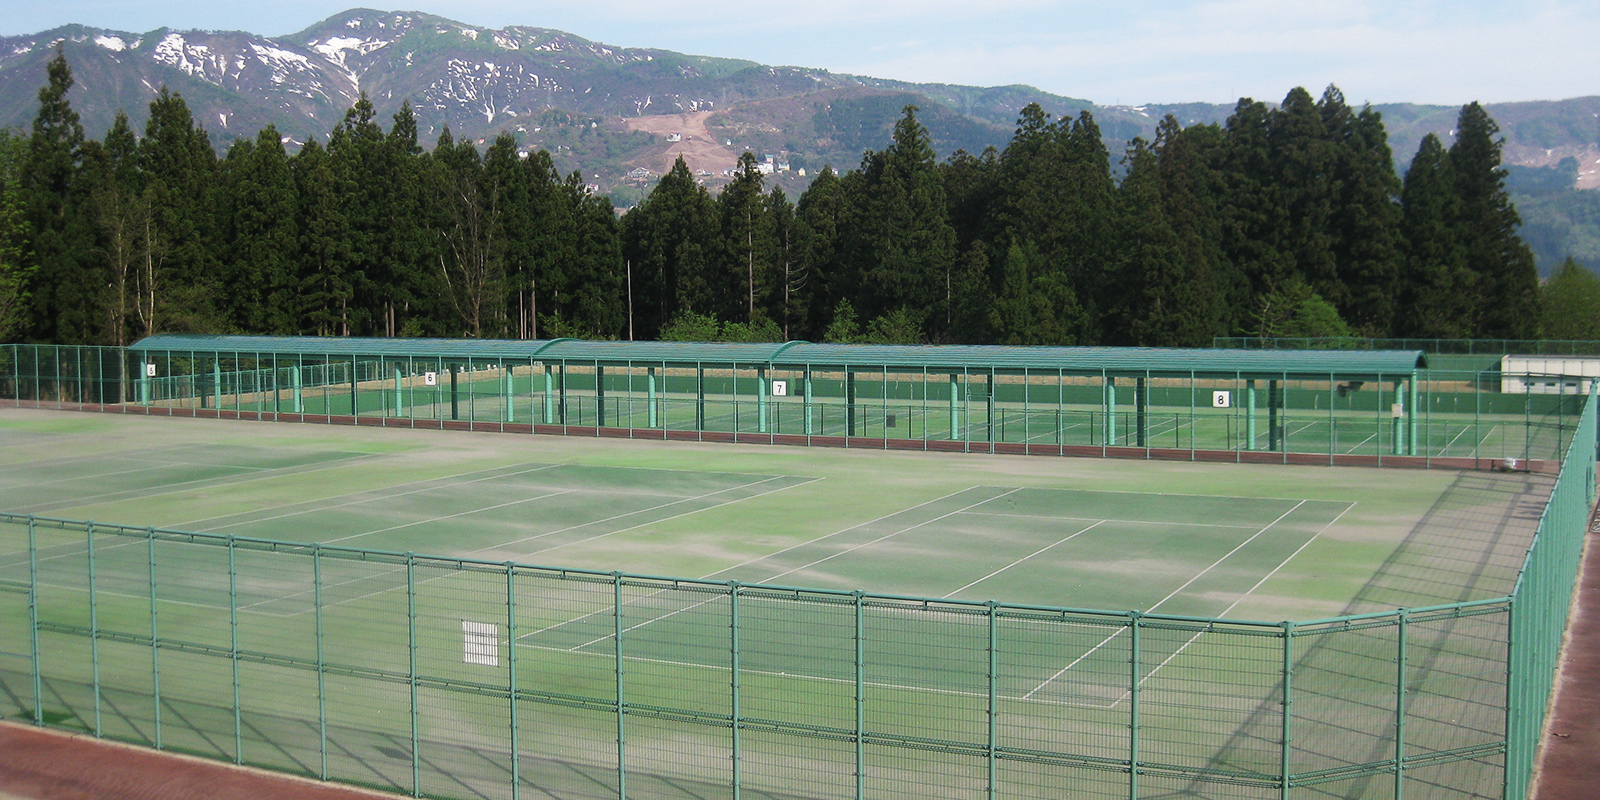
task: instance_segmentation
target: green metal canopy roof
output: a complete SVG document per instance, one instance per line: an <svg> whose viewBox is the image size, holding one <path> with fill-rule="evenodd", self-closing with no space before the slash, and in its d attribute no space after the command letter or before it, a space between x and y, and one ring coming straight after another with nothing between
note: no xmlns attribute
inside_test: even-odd
<svg viewBox="0 0 1600 800"><path fill-rule="evenodd" d="M293 354L334 357L439 358L447 359L568 361L606 364L653 363L743 366L888 368L926 370L931 372L1044 370L1074 373L1137 375L1264 375L1365 377L1402 375L1427 366L1423 350L1266 350L1085 347L840 345L799 342L775 343L705 343L590 341L567 339L539 340L245 336L158 334L135 343L128 349L140 352L164 351L229 354Z"/></svg>

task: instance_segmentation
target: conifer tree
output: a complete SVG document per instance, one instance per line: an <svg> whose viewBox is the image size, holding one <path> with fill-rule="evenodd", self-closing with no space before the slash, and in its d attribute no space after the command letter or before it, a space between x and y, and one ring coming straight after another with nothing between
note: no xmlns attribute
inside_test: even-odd
<svg viewBox="0 0 1600 800"><path fill-rule="evenodd" d="M814 339L822 336L839 302L847 298L850 287L842 281L844 271L840 261L840 230L845 210L843 185L831 168L825 167L798 200L795 211L793 242L797 273L804 276L809 292L809 302L805 311L806 326L790 329L786 336L791 339Z"/></svg>
<svg viewBox="0 0 1600 800"><path fill-rule="evenodd" d="M324 147L311 138L291 161L298 201L297 227L300 239L300 266L297 315L300 334L314 335L348 335L346 308L354 296L355 288L347 273L350 243L349 228L341 202L344 193L337 184L340 179Z"/></svg>
<svg viewBox="0 0 1600 800"><path fill-rule="evenodd" d="M955 266L956 252L955 233L948 220L948 208L928 132L916 118L916 106L906 106L887 150L866 154L859 171L846 184L848 226L844 230L844 250L860 272L860 312L872 318L901 307L930 310L928 323L944 319L942 290L947 276Z"/></svg>
<svg viewBox="0 0 1600 800"><path fill-rule="evenodd" d="M1196 280L1196 265L1185 259L1177 236L1167 220L1157 156L1145 141L1137 138L1130 143L1126 157L1127 173L1119 190L1121 202L1122 282L1124 292L1117 316L1122 334L1113 341L1143 346L1193 346L1205 343L1210 328L1202 307L1197 307L1191 297L1201 287Z"/></svg>
<svg viewBox="0 0 1600 800"><path fill-rule="evenodd" d="M210 331L227 329L221 301L224 289L219 277L216 222L218 161L205 130L195 123L183 97L163 88L152 102L144 137L139 144L139 159L147 204L145 294L148 331Z"/></svg>
<svg viewBox="0 0 1600 800"><path fill-rule="evenodd" d="M1216 125L1197 125L1184 129L1170 114L1159 125L1153 149L1157 157L1165 219L1176 238L1176 259L1191 274L1182 306L1188 308L1196 326L1190 344L1208 346L1213 337L1229 335L1240 328L1242 311L1248 304L1248 283L1225 254L1223 233L1226 225L1221 206L1229 194L1225 173L1219 168L1226 144L1222 130Z"/></svg>
<svg viewBox="0 0 1600 800"><path fill-rule="evenodd" d="M1330 239L1338 280L1343 285L1341 315L1355 330L1369 337L1391 336L1395 325L1403 249L1401 230L1403 212L1398 202L1402 186L1394 171L1393 159L1380 113L1369 107L1350 115L1335 87L1329 87L1323 102L1325 118L1333 109L1340 109L1328 124L1338 146L1333 164L1335 195L1330 221Z"/></svg>
<svg viewBox="0 0 1600 800"><path fill-rule="evenodd" d="M380 241L382 257L376 279L375 295L379 306L373 309L381 320L377 329L387 336L420 335L428 330L422 308L423 302L436 296L433 268L437 241L423 230L422 175L422 149L419 144L416 117L407 99L393 116L390 130L384 137L379 173L374 180L386 221L386 230Z"/></svg>
<svg viewBox="0 0 1600 800"><path fill-rule="evenodd" d="M767 216L762 174L758 170L755 156L747 151L740 156L731 182L723 188L716 201L721 230L720 235L722 269L710 279L704 307L723 319L755 323L759 309L764 312L772 286L772 255L774 234L770 220Z"/></svg>
<svg viewBox="0 0 1600 800"><path fill-rule="evenodd" d="M227 293L234 324L248 332L278 335L293 334L297 327L295 294L299 286L299 232L297 222L298 197L290 162L277 129L269 124L254 140L240 139L230 148L226 164L228 171L227 189L232 201L231 259L227 270L229 289Z"/></svg>
<svg viewBox="0 0 1600 800"><path fill-rule="evenodd" d="M1536 332L1538 279L1533 254L1517 233L1521 221L1505 188L1506 171L1501 167L1501 141L1497 136L1499 127L1476 101L1463 107L1458 119L1456 137L1447 155L1458 203L1456 233L1460 238L1466 266L1475 277L1475 304L1472 333L1480 338L1530 338Z"/></svg>
<svg viewBox="0 0 1600 800"><path fill-rule="evenodd" d="M1471 335L1478 277L1468 267L1463 243L1458 234L1459 200L1446 151L1436 135L1425 135L1403 179L1401 231L1405 249L1405 259L1400 282L1401 312L1394 328L1399 335L1423 338L1457 338Z"/></svg>
<svg viewBox="0 0 1600 800"><path fill-rule="evenodd" d="M673 318L684 312L706 313L707 291L715 255L712 237L716 223L715 205L706 190L697 184L681 156L646 198L624 218L624 258L630 262L636 296L657 298L653 309L636 304L636 326L643 336L652 337Z"/></svg>
<svg viewBox="0 0 1600 800"><path fill-rule="evenodd" d="M105 289L96 300L103 322L103 343L126 347L134 337L135 303L137 299L140 253L138 246L146 208L143 202L142 181L138 166L138 144L126 114L119 110L102 146L94 147L86 142L86 151L94 151L94 158L86 161L83 177L89 185L87 211L96 230Z"/></svg>
<svg viewBox="0 0 1600 800"><path fill-rule="evenodd" d="M21 187L21 175L27 155L27 141L12 135L10 131L0 129L0 341L10 341L13 334L21 328L30 309L29 302L28 281L32 267L23 260L27 229Z"/></svg>
<svg viewBox="0 0 1600 800"><path fill-rule="evenodd" d="M28 292L32 297L33 311L26 336L35 340L71 344L91 341L90 315L84 310L92 305L84 268L93 239L92 229L82 209L85 188L79 178L83 159L84 131L67 97L75 81L60 44L47 67L47 84L38 92L39 110L34 120L25 167L19 176L20 197L28 235L21 249L30 263Z"/></svg>

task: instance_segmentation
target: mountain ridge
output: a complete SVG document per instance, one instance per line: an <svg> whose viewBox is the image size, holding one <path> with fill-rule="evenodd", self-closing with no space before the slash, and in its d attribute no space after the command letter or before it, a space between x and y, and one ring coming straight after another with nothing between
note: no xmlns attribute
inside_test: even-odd
<svg viewBox="0 0 1600 800"><path fill-rule="evenodd" d="M989 87L915 83L653 49L611 46L562 31L534 26L480 27L431 14L354 8L285 36L268 37L245 31L155 30L137 33L77 24L0 41L0 126L25 127L31 121L47 61L61 45L78 81L69 97L91 137L102 136L119 108L142 130L148 102L163 85L180 94L219 147L273 123L291 145L324 137L363 92L385 117L410 99L427 146L447 125L458 138L488 139L506 130L526 148L548 148L564 170L576 169L602 187L626 185L628 172L641 167L659 174L674 156L693 151L697 170L714 174L744 150L781 156L798 167L852 167L863 149L881 147L902 105L916 103L942 157L960 148L974 152L1009 141L1019 108L1034 101L1059 118L1092 111L1114 156L1134 135L1150 138L1160 118L1171 112L1183 125L1224 121L1234 106L1199 103L1105 106L1020 85ZM1546 168L1570 156L1579 162L1578 187L1600 187L1600 97L1489 105L1503 130L1507 163ZM1373 106L1384 114L1397 162L1406 164L1425 133L1449 135L1457 108L1399 102ZM682 114L704 114L706 137L696 148L672 147L670 120ZM773 179L792 188L805 183L794 173Z"/></svg>

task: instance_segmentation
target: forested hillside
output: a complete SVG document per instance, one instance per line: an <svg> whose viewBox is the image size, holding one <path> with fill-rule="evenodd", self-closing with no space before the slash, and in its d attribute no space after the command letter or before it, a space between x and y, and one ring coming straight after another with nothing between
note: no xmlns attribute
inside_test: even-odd
<svg viewBox="0 0 1600 800"><path fill-rule="evenodd" d="M670 338L1046 344L1206 345L1218 334L1537 337L1545 328L1533 255L1517 233L1496 124L1478 103L1461 108L1452 144L1424 136L1402 181L1379 112L1350 106L1332 86L1319 98L1296 88L1276 107L1244 99L1222 125L1162 120L1154 136L1113 155L1091 112L1060 120L1029 104L1006 147L939 158L915 107L906 107L890 138L842 174L824 170L796 200L769 184L749 153L715 196L680 162L623 216L540 150L523 157L509 134L479 147L446 131L424 148L409 104L382 122L363 96L328 135L290 154L274 127L237 139L220 158L179 94L158 94L141 132L119 116L103 140L88 139L70 103L71 71L58 54L29 132L0 139L0 335L34 341L121 344L158 331L399 336Z"/></svg>

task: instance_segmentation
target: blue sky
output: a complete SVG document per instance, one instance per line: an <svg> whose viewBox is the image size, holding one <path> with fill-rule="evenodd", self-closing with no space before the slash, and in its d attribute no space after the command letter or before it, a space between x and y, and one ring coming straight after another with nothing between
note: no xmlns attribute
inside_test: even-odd
<svg viewBox="0 0 1600 800"><path fill-rule="evenodd" d="M425 11L486 28L525 25L560 29L596 41L914 81L988 85L1020 83L1103 104L1200 101L1228 104L1242 96L1275 101L1297 84L1318 92L1329 83L1338 84L1351 102L1449 104L1554 99L1600 94L1600 2L1565 0L1124 0L816 0L768 4L736 0L574 0L410 2L402 10ZM238 4L213 0L56 0L49 2L6 0L0 35L32 33L73 22L138 33L160 27L246 30L269 35L288 35L356 4L352 1L284 0Z"/></svg>

